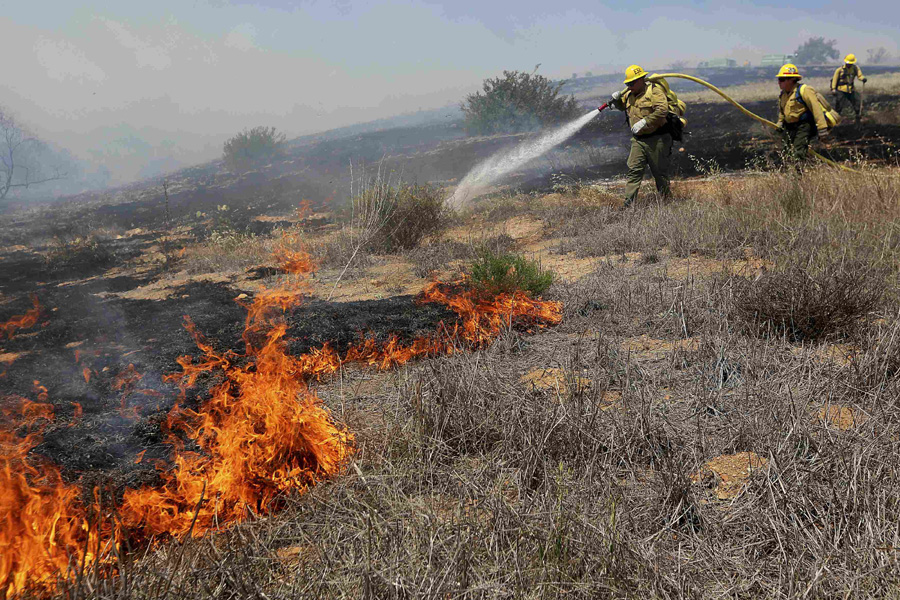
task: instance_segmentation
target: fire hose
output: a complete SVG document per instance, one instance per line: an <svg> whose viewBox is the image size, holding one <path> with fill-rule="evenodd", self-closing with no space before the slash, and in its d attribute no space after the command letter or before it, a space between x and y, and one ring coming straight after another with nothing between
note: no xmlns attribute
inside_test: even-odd
<svg viewBox="0 0 900 600"><path fill-rule="evenodd" d="M747 116L777 131L779 130L777 124L751 112L721 90L715 86L703 80L689 75L677 73L665 73L657 76L664 78L681 78L689 80L704 86L716 93ZM850 172L859 172L854 169L839 164L825 157L809 148L809 154L831 166ZM609 106L605 102L602 106L598 107L598 111L601 111Z"/></svg>

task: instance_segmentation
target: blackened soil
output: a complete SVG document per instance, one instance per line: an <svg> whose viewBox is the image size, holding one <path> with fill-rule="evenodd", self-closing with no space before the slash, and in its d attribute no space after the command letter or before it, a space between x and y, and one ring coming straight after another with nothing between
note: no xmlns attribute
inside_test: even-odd
<svg viewBox="0 0 900 600"><path fill-rule="evenodd" d="M0 398L4 407L17 405L19 397L36 400L41 386L47 389L47 400L54 405L56 416L34 453L60 466L66 479L80 479L87 485L105 482L119 486L135 486L152 482L156 476L155 461L168 459L169 451L160 425L178 397L178 388L164 377L180 370L175 360L182 355L200 355L194 342L183 326L183 316L189 316L209 343L220 352L231 350L240 356L245 350L242 334L246 312L234 299L239 293L226 284L192 283L181 287L167 300L136 300L96 296L99 284L88 282L80 285L44 286L38 291L43 310L39 324L0 342L0 353L20 354L0 378ZM440 321L453 322L455 314L436 304L419 304L413 296L345 303L309 302L288 315L288 352L299 354L327 343L341 352L366 334L382 341L393 335L405 340L437 330ZM30 308L30 302L24 297L1 307L0 323ZM196 391L185 400L194 405L220 377L214 374L202 377Z"/></svg>
<svg viewBox="0 0 900 600"><path fill-rule="evenodd" d="M365 336L383 342L393 335L404 341L436 332L438 322L453 323L457 315L443 306L431 303L417 303L414 296L396 296L386 299L341 303L330 303L322 301L309 302L292 314L289 320L288 336L291 340L289 350L291 354L302 354L313 348L318 348L327 343L333 348L342 352Z"/></svg>

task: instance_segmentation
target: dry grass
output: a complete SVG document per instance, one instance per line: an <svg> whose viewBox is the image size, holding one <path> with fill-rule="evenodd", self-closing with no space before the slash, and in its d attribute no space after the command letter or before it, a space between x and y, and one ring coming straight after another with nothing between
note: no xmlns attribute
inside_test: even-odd
<svg viewBox="0 0 900 600"><path fill-rule="evenodd" d="M223 232L215 232L206 240L186 247L178 263L179 268L191 274L224 272L225 273L242 271L252 267L270 264L272 252L277 242L277 237L257 236L228 230Z"/></svg>
<svg viewBox="0 0 900 600"><path fill-rule="evenodd" d="M791 175L777 173L684 187L681 200L618 211L599 201L566 202L508 198L502 211L516 207L544 220L561 248L605 258L588 277L554 283L549 294L565 303L565 319L557 329L534 336L510 332L486 350L416 363L397 373L346 372L319 393L358 436L359 450L344 475L290 501L289 510L186 545L168 544L125 568L125 577L103 581L88 574L68 597L169 598L896 598L900 583L900 405L900 322L896 316L900 172L887 169L855 175L822 169L809 172L796 186ZM785 327L749 327L739 310L777 306L785 290L797 290L805 305L842 317L808 328L809 336ZM754 275L723 271L674 278L672 264L701 255L720 262L746 260L748 248L767 261ZM537 370L552 370L564 379L559 385L536 386L522 377ZM359 385L361 379L378 379L379 385Z"/></svg>

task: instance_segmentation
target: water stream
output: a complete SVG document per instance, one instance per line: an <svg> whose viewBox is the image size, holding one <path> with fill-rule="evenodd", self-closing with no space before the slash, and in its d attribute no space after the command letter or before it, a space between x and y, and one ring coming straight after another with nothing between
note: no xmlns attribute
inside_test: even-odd
<svg viewBox="0 0 900 600"><path fill-rule="evenodd" d="M462 180L448 201L451 208L458 209L471 199L488 188L503 176L519 168L573 136L599 113L596 109L569 123L565 124L534 139L529 140L510 150L502 150L476 166Z"/></svg>

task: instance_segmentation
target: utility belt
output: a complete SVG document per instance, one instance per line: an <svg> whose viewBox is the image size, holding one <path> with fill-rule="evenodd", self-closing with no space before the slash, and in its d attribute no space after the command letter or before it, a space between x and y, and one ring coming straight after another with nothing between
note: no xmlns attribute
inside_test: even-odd
<svg viewBox="0 0 900 600"><path fill-rule="evenodd" d="M815 125L813 116L808 111L802 115L799 121L791 123L785 121L783 124L783 128L790 133L794 133L802 126L806 124L812 125L811 129L812 129L811 135L816 137L818 131Z"/></svg>
<svg viewBox="0 0 900 600"><path fill-rule="evenodd" d="M662 126L652 133L648 134L641 135L637 134L633 134L633 138L640 140L645 140L650 139L671 133L669 122Z"/></svg>

